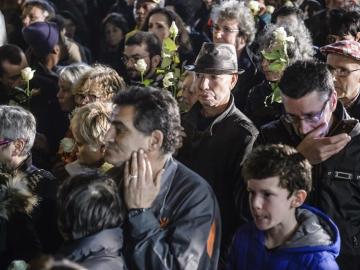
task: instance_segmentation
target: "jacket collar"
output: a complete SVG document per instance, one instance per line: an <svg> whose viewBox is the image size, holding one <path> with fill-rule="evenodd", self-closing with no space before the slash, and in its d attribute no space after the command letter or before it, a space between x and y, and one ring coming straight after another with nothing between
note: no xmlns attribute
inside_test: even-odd
<svg viewBox="0 0 360 270"><path fill-rule="evenodd" d="M213 134L213 129L216 124L220 122L224 119L230 114L234 112L236 108L234 104L234 98L232 94L230 94L230 99L228 103L228 105L224 112L217 116L213 122L210 125L204 132L205 133L210 135L211 137ZM202 105L198 102L194 104L194 105L189 112L186 117L191 123L192 124L194 129L196 129L196 125L198 122L199 117L201 117L201 113Z"/></svg>
<svg viewBox="0 0 360 270"><path fill-rule="evenodd" d="M66 255L70 259L76 261L80 261L92 254L102 251L106 251L118 254L118 251L122 249L123 243L123 233L121 227L115 227L117 228L106 229L95 234L79 239L73 241L65 245L62 249L62 253Z"/></svg>

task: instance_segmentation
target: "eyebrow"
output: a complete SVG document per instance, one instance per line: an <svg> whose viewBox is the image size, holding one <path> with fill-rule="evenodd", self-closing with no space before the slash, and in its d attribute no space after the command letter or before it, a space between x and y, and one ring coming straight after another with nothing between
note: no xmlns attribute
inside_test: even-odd
<svg viewBox="0 0 360 270"><path fill-rule="evenodd" d="M114 120L109 119L110 123L118 128L122 128L126 130L129 130L127 127L122 121Z"/></svg>

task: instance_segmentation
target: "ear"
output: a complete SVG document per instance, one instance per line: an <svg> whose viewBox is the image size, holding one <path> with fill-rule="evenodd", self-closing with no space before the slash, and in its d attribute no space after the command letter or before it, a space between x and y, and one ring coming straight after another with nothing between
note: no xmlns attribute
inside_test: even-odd
<svg viewBox="0 0 360 270"><path fill-rule="evenodd" d="M105 148L106 150L105 145L106 144L102 144L100 147L100 153L103 154L105 153Z"/></svg>
<svg viewBox="0 0 360 270"><path fill-rule="evenodd" d="M158 151L160 150L163 143L164 136L162 132L160 130L156 130L151 133L150 138L148 144L148 151Z"/></svg>
<svg viewBox="0 0 360 270"><path fill-rule="evenodd" d="M161 63L161 59L160 55L155 55L151 57L151 65L152 69L154 69Z"/></svg>
<svg viewBox="0 0 360 270"><path fill-rule="evenodd" d="M335 111L337 104L337 93L334 89L331 94L330 100L329 100L332 113L333 112Z"/></svg>
<svg viewBox="0 0 360 270"><path fill-rule="evenodd" d="M23 150L25 146L26 142L22 139L17 139L13 142L14 144L14 148L12 152L12 156L22 156L23 154Z"/></svg>
<svg viewBox="0 0 360 270"><path fill-rule="evenodd" d="M61 51L61 49L59 45L57 44L56 44L53 49L53 53L57 55L59 55Z"/></svg>
<svg viewBox="0 0 360 270"><path fill-rule="evenodd" d="M231 87L230 85L231 89L230 90L234 89L235 86L237 82L238 78L238 74L232 74L231 83Z"/></svg>
<svg viewBox="0 0 360 270"><path fill-rule="evenodd" d="M296 190L292 196L293 197L291 203L291 207L293 208L297 208L301 206L304 202L307 196L307 192L306 191L301 189L301 190Z"/></svg>

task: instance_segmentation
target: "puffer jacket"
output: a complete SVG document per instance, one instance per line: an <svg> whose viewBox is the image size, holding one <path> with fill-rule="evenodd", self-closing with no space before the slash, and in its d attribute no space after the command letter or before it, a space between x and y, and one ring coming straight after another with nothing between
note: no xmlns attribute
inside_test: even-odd
<svg viewBox="0 0 360 270"><path fill-rule="evenodd" d="M302 270L306 269L310 270L338 270L339 268L335 260L339 253L340 247L340 239L338 229L332 220L322 212L309 206L303 206L295 211L299 225L293 236L283 245L273 250L269 250L264 246L265 240L265 232L258 230L254 223L250 223L242 226L236 234L234 240L227 268L229 270L239 270L243 269L260 270Z"/></svg>
<svg viewBox="0 0 360 270"><path fill-rule="evenodd" d="M319 208L332 218L338 227L341 235L341 251L338 260L341 269L360 269L360 235L360 129L360 125L358 122L349 135L351 136L351 140L341 151L322 163L313 166L312 172L313 176L313 190L309 198L309 203ZM295 133L291 125L285 122L283 117L262 127L259 138L259 143L263 144L270 143L281 143L296 147L302 141ZM333 115L340 121L351 118L339 101ZM328 135L331 136L332 129Z"/></svg>

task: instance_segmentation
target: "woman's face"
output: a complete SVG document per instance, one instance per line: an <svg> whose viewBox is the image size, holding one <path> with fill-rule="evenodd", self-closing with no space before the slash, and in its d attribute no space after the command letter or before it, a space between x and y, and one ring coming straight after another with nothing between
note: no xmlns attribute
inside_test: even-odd
<svg viewBox="0 0 360 270"><path fill-rule="evenodd" d="M158 13L154 13L149 19L148 27L148 31L154 33L162 42L165 38L169 37L170 33L169 29L170 27L170 23L165 15Z"/></svg>
<svg viewBox="0 0 360 270"><path fill-rule="evenodd" d="M106 44L111 47L115 47L119 45L124 36L123 33L123 32L120 28L109 22L110 23L106 23L105 28L105 36Z"/></svg>
<svg viewBox="0 0 360 270"><path fill-rule="evenodd" d="M71 84L68 82L61 79L59 79L58 86L59 86L59 90L57 94L57 98L60 105L62 111L66 112L70 112L74 109L75 105L74 96L72 95L71 88Z"/></svg>
<svg viewBox="0 0 360 270"><path fill-rule="evenodd" d="M272 71L269 67L271 63L271 62L263 57L261 65L262 65L262 69L266 78L266 80L272 82L276 82L280 80L282 76L283 72L278 72Z"/></svg>

